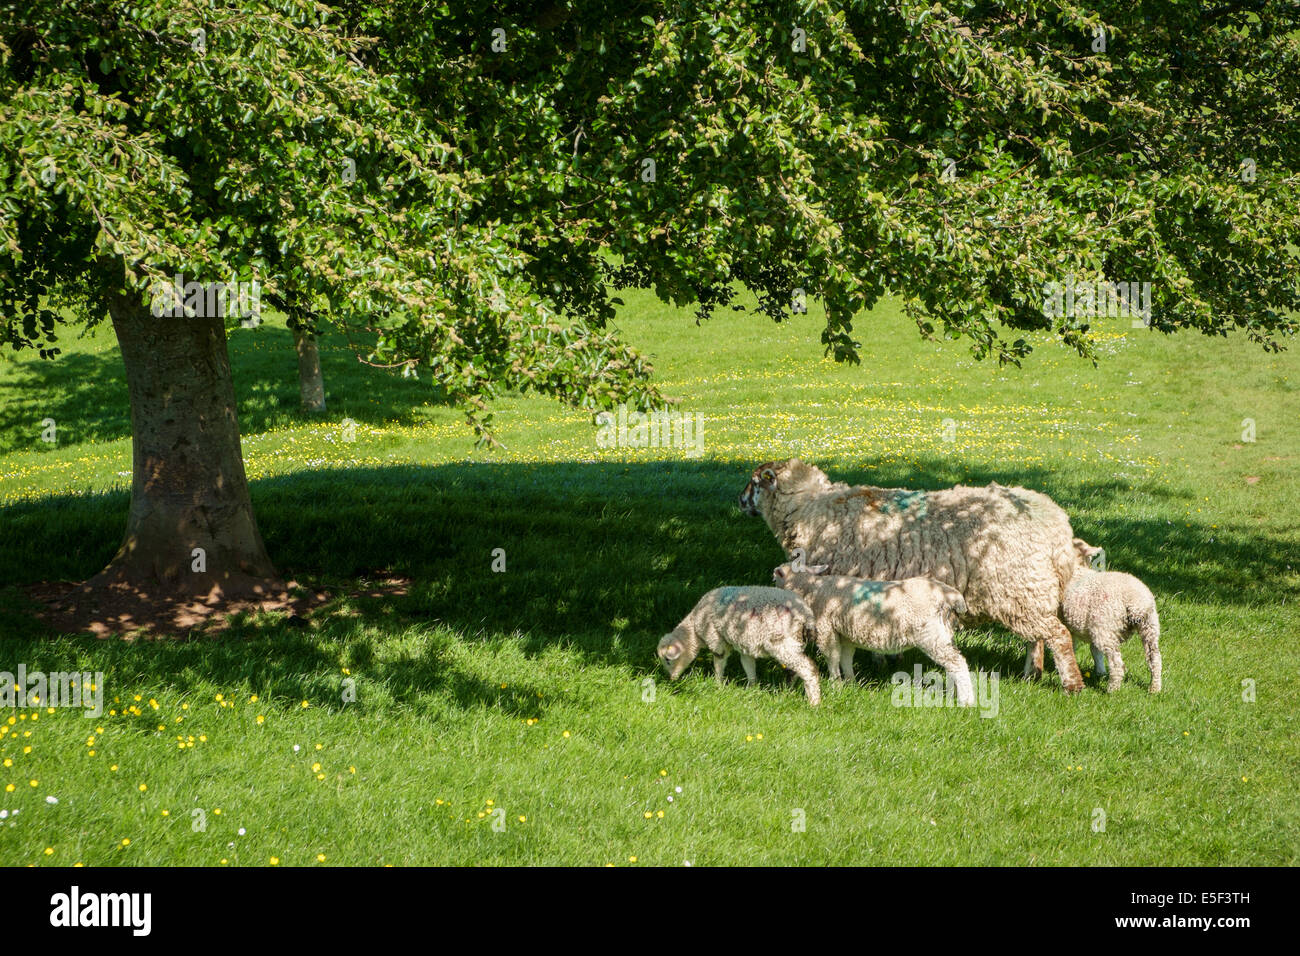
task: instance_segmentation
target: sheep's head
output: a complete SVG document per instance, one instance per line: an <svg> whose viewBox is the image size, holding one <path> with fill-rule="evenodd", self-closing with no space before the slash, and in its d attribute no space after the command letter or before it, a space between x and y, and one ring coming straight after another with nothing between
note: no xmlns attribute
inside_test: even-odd
<svg viewBox="0 0 1300 956"><path fill-rule="evenodd" d="M773 572L773 582L778 587L786 587L792 580L792 575L799 573L806 573L814 575L823 575L829 570L829 564L807 565L800 560L796 562L787 562L776 567Z"/></svg>
<svg viewBox="0 0 1300 956"><path fill-rule="evenodd" d="M697 653L697 649L682 630L679 628L661 638L656 651L671 681L676 680L693 661Z"/></svg>
<svg viewBox="0 0 1300 956"><path fill-rule="evenodd" d="M762 515L764 504L779 494L791 492L807 486L817 491L830 489L831 484L826 475L817 468L795 458L779 462L766 462L756 469L739 497L739 505L742 511L752 516Z"/></svg>
<svg viewBox="0 0 1300 956"><path fill-rule="evenodd" d="M1104 548L1091 546L1080 538L1074 538L1073 543L1075 551L1077 566L1081 568L1093 568L1105 571L1106 559Z"/></svg>

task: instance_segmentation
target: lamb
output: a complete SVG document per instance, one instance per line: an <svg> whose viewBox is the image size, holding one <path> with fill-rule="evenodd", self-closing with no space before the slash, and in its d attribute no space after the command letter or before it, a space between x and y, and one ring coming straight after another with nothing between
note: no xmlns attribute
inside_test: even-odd
<svg viewBox="0 0 1300 956"><path fill-rule="evenodd" d="M817 706L821 700L817 667L803 649L815 639L816 625L813 613L799 597L789 591L773 587L751 586L727 586L708 591L673 631L662 638L658 646L658 654L671 680L676 680L695 659L704 645L712 651L716 678L721 683L731 650L739 651L749 686L757 681L755 658L772 657L803 680L810 705Z"/></svg>
<svg viewBox="0 0 1300 956"><path fill-rule="evenodd" d="M1162 663L1159 647L1160 625L1154 597L1145 584L1130 574L1092 569L1091 562L1103 550L1075 537L1077 567L1062 599L1061 618L1077 640L1090 643L1095 666L1100 675L1106 676L1109 663L1108 693L1121 687L1125 672L1119 646L1135 633L1140 635L1151 676L1150 693L1159 693L1161 689ZM1041 668L1041 646L1030 651L1029 658L1037 658L1037 666ZM1026 667L1031 667L1031 660L1027 658Z"/></svg>
<svg viewBox="0 0 1300 956"><path fill-rule="evenodd" d="M968 665L953 641L952 615L968 610L964 598L956 589L926 577L913 577L897 581L878 581L843 575L826 574L826 565L807 566L805 570L797 570L788 562L773 570L774 583L802 597L817 619L817 645L828 662L832 679L854 680L852 659L858 647L884 652L896 652L915 645L946 670L956 690L959 704L971 707L975 702Z"/></svg>
<svg viewBox="0 0 1300 956"><path fill-rule="evenodd" d="M825 565L834 573L874 579L898 580L923 575L955 588L964 596L970 620L989 620L1007 627L1029 643L1045 640L1052 650L1065 692L1072 693L1082 689L1082 679L1074 657L1070 633L1058 617L1062 595L1075 569L1072 531L1068 515L1045 494L993 484L985 488L963 486L927 492L832 483L822 471L797 459L761 464L739 497L742 511L764 518L790 559Z"/></svg>

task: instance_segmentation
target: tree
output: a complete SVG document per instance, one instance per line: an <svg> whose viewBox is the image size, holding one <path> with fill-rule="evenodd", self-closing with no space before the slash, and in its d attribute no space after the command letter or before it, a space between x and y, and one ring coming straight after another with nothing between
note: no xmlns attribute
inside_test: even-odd
<svg viewBox="0 0 1300 956"><path fill-rule="evenodd" d="M370 342L365 361L431 378L462 406L480 441L491 441L490 399L504 389L538 390L580 407L658 403L647 362L609 329L619 287L651 287L667 301L696 304L701 321L745 285L776 320L813 297L827 307L822 342L837 360L857 361L853 317L886 294L900 296L923 336L969 337L974 354L1018 363L1031 347L1015 330L1048 329L1091 356L1090 317L1044 310L1044 288L1076 277L1150 281L1155 329L1243 330L1269 349L1293 333L1300 300L1296 7L1282 3L1225 3L1197 17L1200 4L1108 3L1091 13L1073 3L918 3L586 2L499 5L341 0L331 7L300 0L101 0L77 5L35 0L7 7L0 28L0 285L6 341L54 355L58 324L111 317L127 364L136 450L131 512L122 550L88 588L129 587L153 600L274 590L278 585L249 505L220 318L154 318L149 296L175 276L252 281ZM206 572L193 571L195 547L207 553Z"/></svg>
<svg viewBox="0 0 1300 956"><path fill-rule="evenodd" d="M314 415L326 412L325 390L319 353L318 332L322 318L302 296L287 292L281 295L268 298L286 317L287 326L293 338L298 364L301 411Z"/></svg>

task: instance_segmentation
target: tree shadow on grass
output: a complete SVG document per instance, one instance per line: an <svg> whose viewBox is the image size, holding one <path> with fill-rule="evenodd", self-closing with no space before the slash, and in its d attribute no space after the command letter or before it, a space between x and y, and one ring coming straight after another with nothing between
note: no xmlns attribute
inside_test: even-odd
<svg viewBox="0 0 1300 956"><path fill-rule="evenodd" d="M470 641L506 639L531 656L560 644L591 663L628 666L638 675L655 673L654 643L686 614L703 592L722 584L766 584L783 555L761 519L744 516L735 504L752 465L714 461L456 464L325 470L255 481L251 492L269 550L287 576L340 593L357 588L357 577L389 575L408 580L403 592L342 599L313 615L327 630L305 635L278 621L249 621L230 636L163 655L159 664L174 682L194 668L212 679L264 671L288 692L338 699L338 650L324 650L332 641L343 641L344 653L381 658L376 645L411 628L444 628ZM915 488L941 488L952 482L1020 484L1047 492L1072 515L1077 534L1108 548L1112 566L1138 574L1157 594L1228 607L1266 606L1299 597L1293 580L1296 526L1264 530L1241 523L1217 528L1132 515L1147 511L1132 504L1152 492L1115 478L1096 482L1032 470L955 475L950 460L912 468L831 470L833 479ZM18 582L90 576L106 562L120 539L126 495L51 498L0 509L0 580ZM464 706L507 706L528 717L528 688L506 694L490 682L460 672L441 654L383 665L395 697L409 703L426 694L448 694ZM1009 637L1001 644L976 641L967 656L972 667L1018 676L1025 645ZM157 646L119 653L145 668Z"/></svg>
<svg viewBox="0 0 1300 956"><path fill-rule="evenodd" d="M6 376L0 382L0 453L15 451L43 451L70 444L111 441L130 436L130 422L124 366L116 352L110 356L69 353L48 361L34 357L26 361L6 363ZM47 443L43 438L46 418L54 421L54 443Z"/></svg>
<svg viewBox="0 0 1300 956"><path fill-rule="evenodd" d="M0 383L0 453L18 450L46 450L57 446L42 441L43 419L53 418L58 446L131 438L125 367L116 348L95 353L70 351L50 360L24 355L7 365ZM281 320L272 319L255 328L228 330L228 345L242 434L252 435L302 420L296 355L292 336ZM420 421L419 407L448 405L446 395L427 381L404 379L394 371L373 368L360 363L342 333L326 330L319 337L322 372L326 388L328 414L323 420L338 421L346 417L365 424L399 423L410 424Z"/></svg>

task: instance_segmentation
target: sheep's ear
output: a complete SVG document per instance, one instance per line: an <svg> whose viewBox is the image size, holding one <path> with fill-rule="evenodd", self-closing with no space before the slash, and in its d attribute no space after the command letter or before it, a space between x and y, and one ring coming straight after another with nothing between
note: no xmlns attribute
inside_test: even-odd
<svg viewBox="0 0 1300 956"><path fill-rule="evenodd" d="M1092 546L1076 537L1073 541L1077 556L1087 565L1092 567L1105 566L1105 548Z"/></svg>
<svg viewBox="0 0 1300 956"><path fill-rule="evenodd" d="M776 477L775 472L771 467L761 468L759 475L761 481L768 482L774 482Z"/></svg>
<svg viewBox="0 0 1300 956"><path fill-rule="evenodd" d="M773 578L777 581L784 581L786 577L787 571L786 566L782 565L777 567L773 570Z"/></svg>
<svg viewBox="0 0 1300 956"><path fill-rule="evenodd" d="M680 643L674 642L662 647L660 651L662 657L668 661L675 661L681 656L682 650Z"/></svg>
<svg viewBox="0 0 1300 956"><path fill-rule="evenodd" d="M829 564L819 564L817 565L810 565L806 566L806 570L810 573L816 575L821 575L826 573L829 569Z"/></svg>

